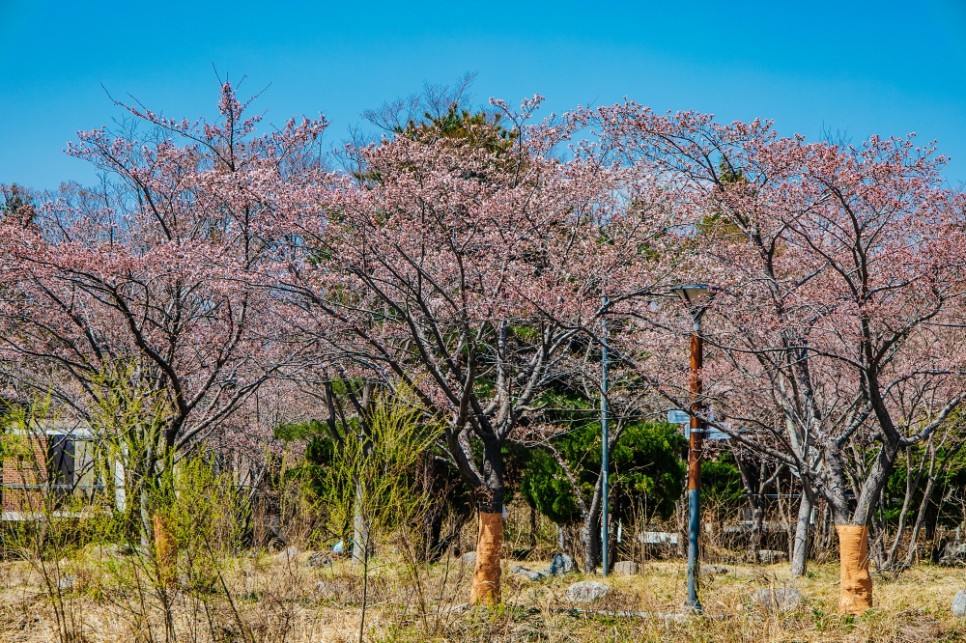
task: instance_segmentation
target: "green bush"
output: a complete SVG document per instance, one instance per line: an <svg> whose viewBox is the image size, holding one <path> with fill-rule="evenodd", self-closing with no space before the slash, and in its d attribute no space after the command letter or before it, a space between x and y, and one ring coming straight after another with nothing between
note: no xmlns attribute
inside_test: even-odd
<svg viewBox="0 0 966 643"><path fill-rule="evenodd" d="M628 426L612 449L610 455L611 512L616 520L630 521L635 508L644 504L650 512L664 519L670 516L683 490L686 468L680 456L685 444L683 436L674 424L642 422ZM571 483L549 448L531 449L521 480L521 492L525 499L557 524L574 524L581 519ZM589 500L601 471L601 437L599 423L590 423L553 439L551 444L573 473L582 494Z"/></svg>

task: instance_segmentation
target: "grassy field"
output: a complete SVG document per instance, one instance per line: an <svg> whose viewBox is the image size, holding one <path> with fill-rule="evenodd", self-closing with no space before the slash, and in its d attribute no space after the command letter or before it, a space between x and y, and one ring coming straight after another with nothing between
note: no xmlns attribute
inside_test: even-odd
<svg viewBox="0 0 966 643"><path fill-rule="evenodd" d="M4 562L0 573L0 640L21 642L76 641L165 641L165 603L178 641L358 641L364 590L367 594L365 640L410 641L435 640L474 641L966 641L966 621L953 616L950 609L954 594L966 585L964 569L920 566L896 577L876 577L874 609L858 618L837 615L837 566L813 565L807 577L793 584L805 598L793 610L779 611L756 604L753 597L759 589L787 586L787 566L725 565L726 573L706 574L701 596L706 616L684 616L685 568L681 561L646 563L638 576L609 576L610 593L596 604L571 605L565 591L573 581L601 578L577 574L532 582L504 570L504 606L490 610L466 608L471 570L457 558L429 567L374 560L365 586L360 567L344 560L322 567L309 566L307 552L290 558L271 554L233 558L180 578L177 587L162 591L149 581L150 570L135 556L120 556L91 546L68 559L44 562Z"/></svg>

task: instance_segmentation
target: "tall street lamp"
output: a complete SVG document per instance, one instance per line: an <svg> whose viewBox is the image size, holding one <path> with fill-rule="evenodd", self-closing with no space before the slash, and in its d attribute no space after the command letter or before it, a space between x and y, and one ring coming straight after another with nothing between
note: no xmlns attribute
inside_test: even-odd
<svg viewBox="0 0 966 643"><path fill-rule="evenodd" d="M609 416L608 398L609 386L608 372L609 368L609 353L608 334L606 318L612 303L643 296L650 295L650 290L645 288L629 293L617 296L614 300L609 299L606 295L601 298L601 394L600 407L602 440L601 483L602 504L601 509L601 537L602 575L607 576L609 564Z"/></svg>
<svg viewBox="0 0 966 643"><path fill-rule="evenodd" d="M701 453L704 434L704 424L699 415L703 412L701 371L703 363L703 341L701 319L713 295L713 289L706 284L689 284L672 288L672 292L678 295L687 307L693 322L690 345L690 428L688 458L688 505L689 509L688 532L688 602L693 610L700 613L702 608L698 596L700 513L700 473Z"/></svg>
<svg viewBox="0 0 966 643"><path fill-rule="evenodd" d="M602 505L601 510L601 535L602 541L601 562L602 575L606 577L608 572L609 538L609 528L608 524L609 512L608 504L609 498L609 461L608 398L608 371L609 361L606 316L610 303L608 297L603 296L602 303L601 330L602 334L601 351L601 398L600 402L602 443L601 480Z"/></svg>

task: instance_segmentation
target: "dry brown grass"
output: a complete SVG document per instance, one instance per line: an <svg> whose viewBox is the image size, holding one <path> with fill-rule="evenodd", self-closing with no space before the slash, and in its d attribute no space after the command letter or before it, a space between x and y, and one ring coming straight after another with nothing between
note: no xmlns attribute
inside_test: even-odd
<svg viewBox="0 0 966 643"><path fill-rule="evenodd" d="M751 597L758 588L787 586L787 566L728 566L728 573L708 579L701 590L706 617L684 616L685 569L679 561L648 562L639 576L607 578L613 591L595 607L598 613L574 613L566 598L566 588L582 575L531 582L504 571L504 605L494 610L465 609L471 572L456 559L416 569L397 561L377 560L371 569L370 600L366 640L533 641L966 641L966 621L954 617L949 609L955 592L966 586L963 569L919 567L894 578L876 577L875 608L859 619L837 615L837 567L813 565L809 576L793 584L806 598L793 612L776 613L753 604ZM305 565L306 553L289 562L268 554L233 558L222 565L227 593L214 587L191 587L184 578L172 595L178 641L236 641L305 642L357 640L362 591L361 570L344 560L319 570ZM139 586L132 557L113 558L88 554L62 564L74 582L62 598L76 619L76 642L164 641L163 611L144 583ZM0 641L45 642L59 640L51 601L34 567L24 562L4 562L0 568ZM615 616L606 612L634 612L638 614Z"/></svg>

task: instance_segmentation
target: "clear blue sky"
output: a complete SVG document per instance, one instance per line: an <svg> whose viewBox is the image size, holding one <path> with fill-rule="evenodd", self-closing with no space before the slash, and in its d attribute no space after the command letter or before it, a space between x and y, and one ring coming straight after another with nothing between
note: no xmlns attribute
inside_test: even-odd
<svg viewBox="0 0 966 643"><path fill-rule="evenodd" d="M428 2L213 3L200 9L179 0L158 3L97 1L52 2L0 0L0 182L49 189L64 180L93 181L93 169L61 152L77 130L108 124L120 115L101 87L126 100L130 95L167 116L190 117L213 114L218 87L213 67L233 80L247 75L242 94L269 87L256 104L270 123L282 123L290 116L323 112L333 123L328 140L335 146L360 119L360 111L421 90L424 83L451 83L467 72L478 73L471 95L477 104L495 95L513 102L538 92L546 97L548 108L558 112L579 104L606 104L628 97L661 110L697 109L728 120L760 117L774 120L780 132L818 139L827 134L857 141L871 134L900 135L917 131L921 141L939 140L940 151L952 157L946 176L956 187L966 183L966 0L793 1L729 1L536 3Z"/></svg>

